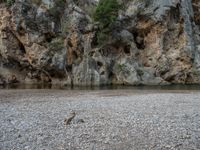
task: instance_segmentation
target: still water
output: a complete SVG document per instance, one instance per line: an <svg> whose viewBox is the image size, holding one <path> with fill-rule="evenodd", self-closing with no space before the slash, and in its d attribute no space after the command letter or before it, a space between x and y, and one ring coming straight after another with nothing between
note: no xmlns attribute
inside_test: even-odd
<svg viewBox="0 0 200 150"><path fill-rule="evenodd" d="M59 85L45 84L16 84L12 85L0 86L0 89L53 89L70 90L114 90L119 89L124 90L128 89L126 90L151 90L155 91L160 90L195 90L200 91L200 85L174 85L156 86L146 86L142 85L138 86L124 86L118 85L100 86L72 86L74 87L68 86Z"/></svg>

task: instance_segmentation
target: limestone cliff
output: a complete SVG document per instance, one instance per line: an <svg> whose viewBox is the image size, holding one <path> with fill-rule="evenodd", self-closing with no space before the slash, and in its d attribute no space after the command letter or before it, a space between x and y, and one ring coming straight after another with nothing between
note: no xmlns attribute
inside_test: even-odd
<svg viewBox="0 0 200 150"><path fill-rule="evenodd" d="M12 5L8 7L5 2L0 2L0 84L13 83L56 83L80 85L95 85L112 84L135 85L143 84L148 85L158 85L175 83L187 84L200 83L200 0L195 0L120 0L125 5L125 9L119 11L117 20L113 23L111 33L105 42L100 47L97 43L98 24L94 22L91 16L92 9L98 4L98 0L16 0Z"/></svg>

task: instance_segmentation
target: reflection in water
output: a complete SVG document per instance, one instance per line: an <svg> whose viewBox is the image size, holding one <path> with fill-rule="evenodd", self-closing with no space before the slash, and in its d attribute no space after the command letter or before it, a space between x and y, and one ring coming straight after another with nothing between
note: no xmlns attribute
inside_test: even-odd
<svg viewBox="0 0 200 150"><path fill-rule="evenodd" d="M55 89L72 90L106 90L119 89L126 90L124 89L131 90L200 90L200 85L175 85L157 86L142 86L144 85L138 86L122 86L118 85L102 86L72 86L74 87L69 86L65 86L57 84L58 85L46 84L13 84L11 85L7 85L1 86L0 84L0 89Z"/></svg>

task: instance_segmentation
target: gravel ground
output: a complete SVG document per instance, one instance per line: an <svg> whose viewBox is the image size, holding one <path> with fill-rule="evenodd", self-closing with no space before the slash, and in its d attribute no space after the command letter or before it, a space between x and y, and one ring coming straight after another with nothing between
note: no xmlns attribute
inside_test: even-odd
<svg viewBox="0 0 200 150"><path fill-rule="evenodd" d="M167 150L171 149L190 150L200 150L200 92L196 91L154 92L146 91L116 90L84 91L76 90L72 91L68 90L0 90L0 150L10 150L14 149L18 150L152 150ZM75 116L71 121L69 120L74 112ZM69 124L66 123L68 120Z"/></svg>

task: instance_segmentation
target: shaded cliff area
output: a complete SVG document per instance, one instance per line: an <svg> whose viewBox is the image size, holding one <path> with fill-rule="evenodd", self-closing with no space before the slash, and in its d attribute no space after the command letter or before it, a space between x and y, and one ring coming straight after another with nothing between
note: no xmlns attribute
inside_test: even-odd
<svg viewBox="0 0 200 150"><path fill-rule="evenodd" d="M97 6L99 5L97 0L18 0L14 1L0 2L0 84L17 83L46 83L72 85L106 85L110 84L131 85L138 85L142 84L147 85L184 84L200 84L200 2L197 0L154 0L150 1L146 0L122 0L118 2L124 7L118 11L116 19L109 26L108 30L102 28L99 22L95 21L93 15ZM102 40L100 43L100 34Z"/></svg>

